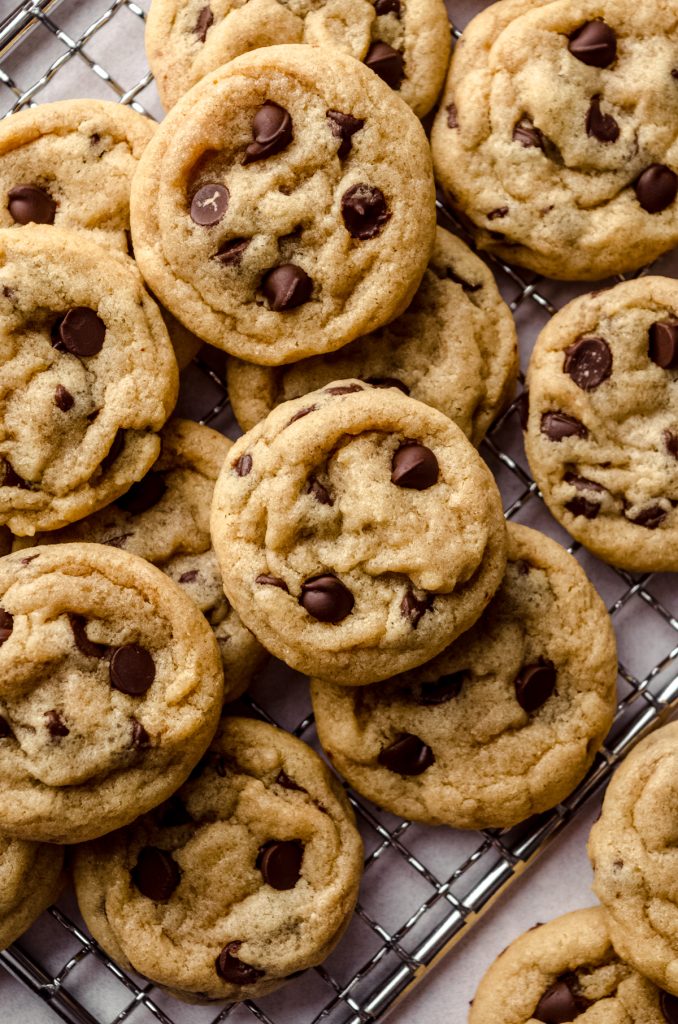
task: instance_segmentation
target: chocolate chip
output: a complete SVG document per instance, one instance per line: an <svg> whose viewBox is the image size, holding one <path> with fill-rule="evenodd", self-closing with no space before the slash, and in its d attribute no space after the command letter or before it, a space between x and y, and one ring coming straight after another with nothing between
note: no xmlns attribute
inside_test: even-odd
<svg viewBox="0 0 678 1024"><path fill-rule="evenodd" d="M205 43L207 32L212 25L214 20L211 9L208 4L200 10L194 29L194 32L202 43Z"/></svg>
<svg viewBox="0 0 678 1024"><path fill-rule="evenodd" d="M256 864L260 871L265 882L275 889L281 891L293 889L299 879L304 850L302 842L296 840L286 841L277 841L273 840L261 847Z"/></svg>
<svg viewBox="0 0 678 1024"><path fill-rule="evenodd" d="M463 670L440 677L437 681L421 684L416 703L427 706L439 705L457 697L460 693L467 673Z"/></svg>
<svg viewBox="0 0 678 1024"><path fill-rule="evenodd" d="M410 395L410 388L402 381L393 377L370 377L365 379L367 383L375 387L384 388L397 388L405 394Z"/></svg>
<svg viewBox="0 0 678 1024"><path fill-rule="evenodd" d="M86 632L86 618L77 614L72 613L68 615L69 621L73 634L76 646L85 656L100 659L106 657L109 649L107 645L94 642L89 639Z"/></svg>
<svg viewBox="0 0 678 1024"><path fill-rule="evenodd" d="M678 434L667 430L664 432L663 436L666 448L670 455L671 455L678 460Z"/></svg>
<svg viewBox="0 0 678 1024"><path fill-rule="evenodd" d="M140 696L146 693L154 681L156 671L154 661L150 653L142 646L134 644L117 647L112 656L109 669L111 683L117 690L131 696Z"/></svg>
<svg viewBox="0 0 678 1024"><path fill-rule="evenodd" d="M295 413L285 425L286 427L317 410L317 405L313 405L309 407L303 408Z"/></svg>
<svg viewBox="0 0 678 1024"><path fill-rule="evenodd" d="M266 585L275 587L289 593L288 587L284 580L274 576L265 574L260 574L256 577L255 582L260 585Z"/></svg>
<svg viewBox="0 0 678 1024"><path fill-rule="evenodd" d="M410 733L406 733L381 751L378 757L378 762L387 769L401 775L414 776L421 774L425 771L434 763L435 759L431 748L418 737Z"/></svg>
<svg viewBox="0 0 678 1024"><path fill-rule="evenodd" d="M282 769L280 769L275 780L277 784L288 790L297 791L306 793L308 791L300 786Z"/></svg>
<svg viewBox="0 0 678 1024"><path fill-rule="evenodd" d="M131 717L132 731L130 745L132 749L138 750L150 747L150 737L145 727L133 716Z"/></svg>
<svg viewBox="0 0 678 1024"><path fill-rule="evenodd" d="M333 136L341 140L337 153L339 159L346 159L352 148L352 136L364 126L365 121L348 114L333 110L328 110L326 114ZM377 0L378 3L395 3L399 5L399 0Z"/></svg>
<svg viewBox="0 0 678 1024"><path fill-rule="evenodd" d="M224 186L218 183L207 183L199 188L191 200L190 215L193 222L201 226L212 226L218 223L223 218L227 211L230 198L229 190Z"/></svg>
<svg viewBox="0 0 678 1024"><path fill-rule="evenodd" d="M240 265L243 255L250 243L250 239L244 238L235 238L227 241L223 244L212 258L224 265Z"/></svg>
<svg viewBox="0 0 678 1024"><path fill-rule="evenodd" d="M135 535L133 532L129 532L121 534L115 536L106 538L104 542L106 545L118 548L123 548L127 539Z"/></svg>
<svg viewBox="0 0 678 1024"><path fill-rule="evenodd" d="M678 189L678 177L671 169L661 164L652 164L641 173L634 183L635 193L642 208L647 212L653 214L663 211L675 200Z"/></svg>
<svg viewBox="0 0 678 1024"><path fill-rule="evenodd" d="M582 495L577 495L563 506L575 516L583 516L588 519L595 519L599 513L601 507L600 503L592 500ZM596 482L568 471L563 478L565 482L572 485L578 491L598 493L602 495L606 493L606 489Z"/></svg>
<svg viewBox="0 0 678 1024"><path fill-rule="evenodd" d="M127 492L115 500L115 504L131 515L138 515L148 510L157 504L163 496L167 488L164 477L161 473L151 471L141 480L131 486Z"/></svg>
<svg viewBox="0 0 678 1024"><path fill-rule="evenodd" d="M101 469L105 472L112 466L124 449L125 437L125 433L122 428L118 428L112 442L108 452L101 462Z"/></svg>
<svg viewBox="0 0 678 1024"><path fill-rule="evenodd" d="M390 13L394 13L398 19L400 19L401 13L401 9L400 0L375 0L374 6L375 12L378 16L384 15Z"/></svg>
<svg viewBox="0 0 678 1024"><path fill-rule="evenodd" d="M428 594L422 599L418 598L412 589L407 591L402 600L400 606L401 615L409 620L415 630L419 622L427 610L431 608L433 604L433 595Z"/></svg>
<svg viewBox="0 0 678 1024"><path fill-rule="evenodd" d="M0 645L6 642L13 630L13 625L14 619L11 613L0 607Z"/></svg>
<svg viewBox="0 0 678 1024"><path fill-rule="evenodd" d="M244 165L275 155L285 149L293 141L293 126L292 119L288 111L276 103L267 100L256 113L253 122L253 142L248 145L243 160Z"/></svg>
<svg viewBox="0 0 678 1024"><path fill-rule="evenodd" d="M46 190L34 185L29 184L13 187L8 194L8 210L14 221L22 226L29 223L48 224L54 224L56 208L56 203Z"/></svg>
<svg viewBox="0 0 678 1024"><path fill-rule="evenodd" d="M435 484L439 477L439 464L434 452L429 448L415 441L410 440L402 443L393 455L392 462L391 482L400 487L419 490L427 489Z"/></svg>
<svg viewBox="0 0 678 1024"><path fill-rule="evenodd" d="M364 60L365 65L373 71L389 86L393 89L398 89L404 76L404 60L402 54L385 42L380 41L372 43Z"/></svg>
<svg viewBox="0 0 678 1024"><path fill-rule="evenodd" d="M379 188L363 183L358 183L347 190L341 200L342 215L345 226L352 237L361 240L367 240L377 237L391 216L384 196Z"/></svg>
<svg viewBox="0 0 678 1024"><path fill-rule="evenodd" d="M3 473L2 480L2 486L15 487L22 489L30 489L30 485L21 477L16 472L9 462L5 459L2 469Z"/></svg>
<svg viewBox="0 0 678 1024"><path fill-rule="evenodd" d="M617 141L620 133L619 125L612 115L602 113L600 105L600 95L595 95L591 100L585 123L587 135L592 136L602 143L608 143Z"/></svg>
<svg viewBox="0 0 678 1024"><path fill-rule="evenodd" d="M277 312L291 310L305 303L310 299L313 287L313 281L302 268L295 264L287 263L269 270L262 279L262 290L269 304L270 309Z"/></svg>
<svg viewBox="0 0 678 1024"><path fill-rule="evenodd" d="M44 716L47 730L52 738L56 739L65 737L70 734L70 729L65 724L60 714L57 710L53 709L45 712Z"/></svg>
<svg viewBox="0 0 678 1024"><path fill-rule="evenodd" d="M665 509L658 505L653 505L642 510L633 517L627 515L626 517L630 522L648 529L653 530L659 527L667 517L668 513Z"/></svg>
<svg viewBox="0 0 678 1024"><path fill-rule="evenodd" d="M519 416L520 425L523 431L527 430L529 417L529 393L528 389L524 389L518 397L516 404Z"/></svg>
<svg viewBox="0 0 678 1024"><path fill-rule="evenodd" d="M194 582L199 576L199 572L196 568L185 572L181 574L178 580L179 584L185 584Z"/></svg>
<svg viewBox="0 0 678 1024"><path fill-rule="evenodd" d="M99 353L103 347L106 330L105 324L93 309L86 307L73 307L57 322L58 340L65 350L74 355L81 357L90 357Z"/></svg>
<svg viewBox="0 0 678 1024"><path fill-rule="evenodd" d="M243 477L247 475L251 472L253 462L252 458L248 453L238 458L234 465L234 468L238 476Z"/></svg>
<svg viewBox="0 0 678 1024"><path fill-rule="evenodd" d="M497 219L501 219L507 216L509 210L507 206L502 206L504 207L497 208L491 211L487 215L487 219L491 221Z"/></svg>
<svg viewBox="0 0 678 1024"><path fill-rule="evenodd" d="M543 136L541 132L532 122L528 117L523 117L517 123L514 128L512 140L518 142L525 148L535 148L544 149L544 145Z"/></svg>
<svg viewBox="0 0 678 1024"><path fill-rule="evenodd" d="M651 325L649 333L649 358L662 369L678 369L678 322L660 321Z"/></svg>
<svg viewBox="0 0 678 1024"><path fill-rule="evenodd" d="M551 661L544 660L539 663L525 666L521 669L514 682L515 694L520 707L529 714L541 708L553 694L556 684L557 676L555 667Z"/></svg>
<svg viewBox="0 0 678 1024"><path fill-rule="evenodd" d="M321 622L338 623L347 617L352 611L355 601L351 592L335 575L325 574L307 580L302 584L299 602L311 616Z"/></svg>
<svg viewBox="0 0 678 1024"><path fill-rule="evenodd" d="M243 962L236 955L242 945L242 941L234 941L225 946L215 961L217 974L228 984L239 986L251 985L264 976L265 972Z"/></svg>
<svg viewBox="0 0 678 1024"><path fill-rule="evenodd" d="M41 556L39 554L35 554L30 556L20 559L20 564L27 565Z"/></svg>
<svg viewBox="0 0 678 1024"><path fill-rule="evenodd" d="M588 429L577 419L559 411L550 411L542 414L540 425L541 432L554 442L558 442L565 438L574 436L584 438L588 437Z"/></svg>
<svg viewBox="0 0 678 1024"><path fill-rule="evenodd" d="M569 38L569 44L568 48L571 54L586 65L601 68L609 67L616 60L617 44L616 35L613 29L600 19L584 23Z"/></svg>
<svg viewBox="0 0 678 1024"><path fill-rule="evenodd" d="M659 1003L662 1014L667 1024L678 1024L678 997L660 990Z"/></svg>
<svg viewBox="0 0 678 1024"><path fill-rule="evenodd" d="M54 399L55 403L60 410L67 413L74 405L74 399L71 393L61 384L57 384L55 391Z"/></svg>
<svg viewBox="0 0 678 1024"><path fill-rule="evenodd" d="M325 393L335 396L339 396L352 393L356 393L365 390L358 384L351 384L347 385L342 385L326 388Z"/></svg>
<svg viewBox="0 0 678 1024"><path fill-rule="evenodd" d="M308 481L307 492L313 496L318 503L329 506L334 506L334 501L328 490L319 481L312 479Z"/></svg>
<svg viewBox="0 0 678 1024"><path fill-rule="evenodd" d="M455 103L451 103L446 108L448 128L455 129L459 127L458 112Z"/></svg>
<svg viewBox="0 0 678 1024"><path fill-rule="evenodd" d="M602 338L581 338L565 350L563 369L572 379L577 386L585 391L592 391L599 387L612 374L612 353L608 343Z"/></svg>
<svg viewBox="0 0 678 1024"><path fill-rule="evenodd" d="M9 723L0 715L0 740L10 738L14 737L13 736Z"/></svg>
<svg viewBox="0 0 678 1024"><path fill-rule="evenodd" d="M534 1019L545 1024L565 1024L572 1021L590 1005L588 1000L575 993L569 979L561 978L554 983L542 996L533 1014Z"/></svg>
<svg viewBox="0 0 678 1024"><path fill-rule="evenodd" d="M170 853L156 847L148 846L142 848L139 852L136 863L130 872L133 883L140 893L155 902L163 902L168 900L179 884L180 880L180 870Z"/></svg>

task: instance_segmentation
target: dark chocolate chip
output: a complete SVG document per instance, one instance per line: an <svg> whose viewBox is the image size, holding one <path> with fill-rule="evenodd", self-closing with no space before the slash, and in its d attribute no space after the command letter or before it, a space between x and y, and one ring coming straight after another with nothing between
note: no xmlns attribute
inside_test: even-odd
<svg viewBox="0 0 678 1024"><path fill-rule="evenodd" d="M73 635L76 646L85 656L99 659L103 659L107 654L109 649L107 645L94 642L89 639L86 632L86 618L77 614L72 613L68 616Z"/></svg>
<svg viewBox="0 0 678 1024"><path fill-rule="evenodd" d="M262 280L262 290L271 310L284 312L295 308L305 303L310 299L313 287L313 281L301 267L292 263L286 263L273 268L266 273Z"/></svg>
<svg viewBox="0 0 678 1024"><path fill-rule="evenodd" d="M608 67L616 60L617 45L616 34L613 29L600 19L584 23L569 38L569 44L568 48L571 54L586 65L602 68Z"/></svg>
<svg viewBox="0 0 678 1024"><path fill-rule="evenodd" d="M660 991L659 1002L662 1014L667 1024L678 1024L678 997L670 994L664 991Z"/></svg>
<svg viewBox="0 0 678 1024"><path fill-rule="evenodd" d="M335 575L325 574L307 580L302 584L299 602L311 616L321 622L338 623L347 617L352 611L355 601L351 592Z"/></svg>
<svg viewBox="0 0 678 1024"><path fill-rule="evenodd" d="M439 477L439 467L437 458L431 449L415 441L404 441L395 452L392 459L391 482L400 487L419 490L427 489L435 484Z"/></svg>
<svg viewBox="0 0 678 1024"><path fill-rule="evenodd" d="M375 12L378 16L390 13L394 13L399 20L401 13L401 9L400 0L375 0L374 6Z"/></svg>
<svg viewBox="0 0 678 1024"><path fill-rule="evenodd" d="M382 40L372 43L365 58L364 63L373 71L389 86L393 89L398 89L404 76L404 60L402 54Z"/></svg>
<svg viewBox="0 0 678 1024"><path fill-rule="evenodd" d="M110 468L124 449L125 439L125 433L122 428L118 428L112 442L108 452L101 462L101 469L105 472Z"/></svg>
<svg viewBox="0 0 678 1024"><path fill-rule="evenodd" d="M214 19L210 6L208 5L200 10L194 29L194 32L202 43L205 42L208 30L212 26Z"/></svg>
<svg viewBox="0 0 678 1024"><path fill-rule="evenodd" d="M260 585L266 585L275 587L289 593L288 587L284 580L281 579L272 575L260 574L256 577L255 582Z"/></svg>
<svg viewBox="0 0 678 1024"><path fill-rule="evenodd" d="M313 496L318 503L329 506L334 506L334 500L329 491L319 481L312 479L308 481L307 492Z"/></svg>
<svg viewBox="0 0 678 1024"><path fill-rule="evenodd" d="M578 419L558 411L549 411L542 414L540 425L541 432L554 442L559 442L565 438L574 436L584 438L588 437L588 430Z"/></svg>
<svg viewBox="0 0 678 1024"><path fill-rule="evenodd" d="M652 164L641 173L634 183L635 193L642 208L647 212L653 214L661 212L674 202L678 189L678 176L667 166L660 164Z"/></svg>
<svg viewBox="0 0 678 1024"><path fill-rule="evenodd" d="M300 786L281 768L278 773L275 780L277 784L288 790L307 793L307 790Z"/></svg>
<svg viewBox="0 0 678 1024"><path fill-rule="evenodd" d="M664 432L663 436L666 448L670 455L671 455L678 460L678 434L667 430Z"/></svg>
<svg viewBox="0 0 678 1024"><path fill-rule="evenodd" d="M287 110L272 101L266 101L257 112L253 121L253 142L248 145L243 160L244 165L275 155L285 149L293 141L293 125L291 116Z"/></svg>
<svg viewBox="0 0 678 1024"><path fill-rule="evenodd" d="M375 387L384 388L397 388L405 394L410 395L410 388L402 381L393 377L370 377L365 379L367 383Z"/></svg>
<svg viewBox="0 0 678 1024"><path fill-rule="evenodd" d="M275 889L281 891L293 889L299 879L304 850L302 842L296 840L286 841L278 841L272 840L261 847L256 864L260 871L265 882Z"/></svg>
<svg viewBox="0 0 678 1024"><path fill-rule="evenodd" d="M60 410L67 413L74 405L74 398L70 392L61 384L57 384L55 391L54 399L55 403Z"/></svg>
<svg viewBox="0 0 678 1024"><path fill-rule="evenodd" d="M57 739L69 735L70 731L59 712L54 709L45 712L44 716L47 730L52 738Z"/></svg>
<svg viewBox="0 0 678 1024"><path fill-rule="evenodd" d="M5 460L2 468L3 472L2 481L2 486L15 487L22 489L30 489L30 485L21 477L16 472L9 462Z"/></svg>
<svg viewBox="0 0 678 1024"><path fill-rule="evenodd" d="M14 737L9 723L1 715L0 718L0 740Z"/></svg>
<svg viewBox="0 0 678 1024"><path fill-rule="evenodd" d="M264 976L265 972L241 961L236 955L242 945L242 941L234 941L226 945L215 961L217 973L223 980L229 984L237 986L251 985Z"/></svg>
<svg viewBox="0 0 678 1024"><path fill-rule="evenodd" d="M437 681L422 684L417 699L417 703L427 706L439 705L457 697L460 693L467 674L464 670L440 677Z"/></svg>
<svg viewBox="0 0 678 1024"><path fill-rule="evenodd" d="M579 1014L588 1008L589 1002L574 991L573 985L568 978L563 977L557 980L542 996L533 1014L534 1019L545 1024L566 1024L576 1019Z"/></svg>
<svg viewBox="0 0 678 1024"><path fill-rule="evenodd" d="M529 415L529 393L528 389L524 389L518 397L516 405L518 412L520 425L523 431L527 430Z"/></svg>
<svg viewBox="0 0 678 1024"><path fill-rule="evenodd" d="M28 184L14 187L8 192L8 210L14 221L22 226L29 223L48 224L54 223L56 209L56 203L45 190L35 185Z"/></svg>
<svg viewBox="0 0 678 1024"><path fill-rule="evenodd" d="M579 388L585 391L593 391L609 378L612 372L612 352L607 342L602 338L597 337L591 338L586 337L578 340L566 349L563 367L564 372L568 374Z"/></svg>
<svg viewBox="0 0 678 1024"><path fill-rule="evenodd" d="M518 702L522 709L529 714L541 708L552 695L555 689L557 677L555 667L551 661L544 660L539 663L525 666L521 669L514 682L515 694Z"/></svg>
<svg viewBox="0 0 678 1024"><path fill-rule="evenodd" d="M413 590L409 589L406 593L403 598L400 605L401 616L409 619L414 630L423 616L433 605L433 595L429 594L421 599L417 597Z"/></svg>
<svg viewBox="0 0 678 1024"><path fill-rule="evenodd" d="M358 384L351 384L347 385L342 385L326 388L325 393L335 396L339 396L351 393L355 393L365 390Z"/></svg>
<svg viewBox="0 0 678 1024"><path fill-rule="evenodd" d="M616 142L620 133L619 125L612 115L603 113L600 106L600 95L595 95L591 100L585 123L587 135L594 137L601 143L607 143Z"/></svg>
<svg viewBox="0 0 678 1024"><path fill-rule="evenodd" d="M199 188L192 197L190 209L190 215L193 222L201 226L212 226L221 221L227 211L230 198L229 190L224 186L218 183L207 183Z"/></svg>
<svg viewBox="0 0 678 1024"><path fill-rule="evenodd" d="M535 148L544 149L544 145L543 136L541 132L532 122L528 117L523 117L517 123L514 128L512 140L518 142L525 148Z"/></svg>
<svg viewBox="0 0 678 1024"><path fill-rule="evenodd" d="M434 763L435 759L431 748L418 737L410 733L405 733L392 743L381 751L378 757L378 762L387 769L401 775L414 776L421 774L425 771Z"/></svg>
<svg viewBox="0 0 678 1024"><path fill-rule="evenodd" d="M238 459L234 465L234 468L238 476L243 477L248 475L251 471L253 462L252 458L248 453L238 458Z"/></svg>
<svg viewBox="0 0 678 1024"><path fill-rule="evenodd" d="M581 495L577 495L564 504L565 509L575 516L582 516L589 520L593 520L598 516L601 507L599 502L592 501Z"/></svg>
<svg viewBox="0 0 678 1024"><path fill-rule="evenodd" d="M385 197L379 188L363 183L358 183L347 190L342 197L341 204L343 221L348 231L352 237L361 240L367 240L377 237L391 216Z"/></svg>
<svg viewBox="0 0 678 1024"><path fill-rule="evenodd" d="M671 71L671 75L674 79L678 79L678 68L673 68Z"/></svg>
<svg viewBox="0 0 678 1024"><path fill-rule="evenodd" d="M41 556L39 554L35 554L30 556L20 559L20 564L27 565Z"/></svg>
<svg viewBox="0 0 678 1024"><path fill-rule="evenodd" d="M217 252L212 258L224 265L240 265L243 255L250 243L250 239L244 238L235 238L224 242Z"/></svg>
<svg viewBox="0 0 678 1024"><path fill-rule="evenodd" d="M63 349L79 357L90 357L99 353L103 347L106 330L105 324L93 309L86 307L73 307L58 322L58 339Z"/></svg>
<svg viewBox="0 0 678 1024"><path fill-rule="evenodd" d="M626 517L630 522L648 529L653 530L659 527L667 517L668 513L665 509L658 505L653 505L642 510L633 517L627 515Z"/></svg>
<svg viewBox="0 0 678 1024"><path fill-rule="evenodd" d="M348 114L333 110L328 110L326 114L333 136L341 140L338 149L337 154L340 159L346 159L352 148L352 136L364 126L365 121ZM395 3L399 4L399 0L377 0L378 3Z"/></svg>
<svg viewBox="0 0 678 1024"><path fill-rule="evenodd" d="M487 219L491 221L504 218L508 213L509 211L507 206L502 206L504 207L497 208L491 211L487 214Z"/></svg>
<svg viewBox="0 0 678 1024"><path fill-rule="evenodd" d="M446 108L448 128L455 129L459 127L458 112L455 103L451 103Z"/></svg>
<svg viewBox="0 0 678 1024"><path fill-rule="evenodd" d="M0 607L0 645L6 642L13 630L13 615L5 609Z"/></svg>
<svg viewBox="0 0 678 1024"><path fill-rule="evenodd" d="M317 410L317 405L313 405L309 407L303 408L295 413L290 419L285 426L289 426L293 423L303 418L313 412Z"/></svg>
<svg viewBox="0 0 678 1024"><path fill-rule="evenodd" d="M185 584L193 582L199 577L199 572L196 568L185 572L181 574L178 580L179 584Z"/></svg>
<svg viewBox="0 0 678 1024"><path fill-rule="evenodd" d="M154 661L150 653L142 646L135 644L130 644L116 648L110 660L110 676L111 684L119 691L132 696L140 696L146 693L154 681L156 671Z"/></svg>
<svg viewBox="0 0 678 1024"><path fill-rule="evenodd" d="M150 736L142 723L132 716L131 721L132 729L130 745L132 749L138 750L150 747Z"/></svg>
<svg viewBox="0 0 678 1024"><path fill-rule="evenodd" d="M649 358L662 369L678 369L678 322L660 321L651 325L649 333Z"/></svg>
<svg viewBox="0 0 678 1024"><path fill-rule="evenodd" d="M142 848L138 854L136 863L130 872L133 883L140 893L154 902L163 902L168 900L179 884L180 880L180 870L170 853L156 847L148 846Z"/></svg>
<svg viewBox="0 0 678 1024"><path fill-rule="evenodd" d="M115 500L115 504L131 515L138 515L150 509L158 503L167 489L163 474L152 471L136 483L124 494Z"/></svg>

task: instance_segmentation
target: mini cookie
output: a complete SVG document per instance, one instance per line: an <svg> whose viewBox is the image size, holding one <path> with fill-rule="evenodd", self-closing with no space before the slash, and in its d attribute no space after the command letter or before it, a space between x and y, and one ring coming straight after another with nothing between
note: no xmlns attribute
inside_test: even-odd
<svg viewBox="0 0 678 1024"><path fill-rule="evenodd" d="M238 357L270 366L335 349L391 320L406 309L424 273L435 236L435 201L429 149L421 124L395 94L364 66L338 51L286 44L249 52L204 78L165 118L140 162L132 187L131 213L134 250L142 272L161 302L198 336Z"/></svg>
<svg viewBox="0 0 678 1024"><path fill-rule="evenodd" d="M74 543L30 548L0 558L0 790L0 831L18 838L71 843L97 837L125 824L167 798L183 782L206 749L217 725L223 697L223 674L215 637L193 601L163 573L139 557L99 544Z"/></svg>
<svg viewBox="0 0 678 1024"><path fill-rule="evenodd" d="M319 3L308 0L296 0L291 5L280 0L252 0L238 7L227 0L153 0L147 21L146 44L148 58L164 106L168 108L205 75L245 52L279 43L302 43L338 49L365 63L421 117L431 109L442 86L450 52L450 30L443 0L323 0Z"/></svg>
<svg viewBox="0 0 678 1024"><path fill-rule="evenodd" d="M301 741L263 722L241 718L226 718L201 767L168 803L124 830L76 851L75 882L80 910L93 935L114 960L190 1001L235 1000L263 995L279 987L285 979L325 959L344 932L355 904L362 870L362 844L344 791L317 755Z"/></svg>
<svg viewBox="0 0 678 1024"><path fill-rule="evenodd" d="M249 630L243 624L224 596L217 560L211 545L209 529L209 513L214 483L233 442L217 432L187 420L172 420L163 429L161 455L149 473L114 504L60 531L37 535L34 543L89 541L124 549L155 564L180 585L197 604L212 626L219 645L225 673L225 700L234 700L247 688L253 674L263 663L265 652Z"/></svg>
<svg viewBox="0 0 678 1024"><path fill-rule="evenodd" d="M82 235L34 225L0 232L0 468L0 522L19 535L32 535L38 530L57 529L115 500L146 472L158 456L160 445L157 435L176 402L178 381L176 361L159 311L146 292L139 272L130 258L104 249Z"/></svg>
<svg viewBox="0 0 678 1024"><path fill-rule="evenodd" d="M601 817L591 831L588 850L594 870L594 890L606 910L610 934L617 953L659 986L678 996L678 911L675 880L678 869L678 816L676 812L678 787L678 723L672 723L660 729L643 740L618 768L606 793Z"/></svg>
<svg viewBox="0 0 678 1024"><path fill-rule="evenodd" d="M502 585L478 622L432 661L391 680L359 689L313 682L312 695L319 737L335 766L357 791L391 812L416 820L462 828L507 827L556 805L570 793L586 773L611 724L614 716L617 666L614 633L605 607L576 561L558 543L529 528L509 524L508 564Z"/></svg>
<svg viewBox="0 0 678 1024"><path fill-rule="evenodd" d="M506 533L500 497L490 472L459 429L441 413L403 395L398 389L379 389L355 380L338 382L278 407L233 446L215 487L210 527L228 598L264 646L297 670L348 685L363 685L421 664L474 623L500 583L506 560Z"/></svg>
<svg viewBox="0 0 678 1024"><path fill-rule="evenodd" d="M44 103L11 115L0 123L0 227L14 227L30 223L49 224L70 230L84 231L96 242L126 252L129 226L129 201L131 181L139 159L155 129L154 123L125 105L92 99L72 99L51 103Z"/></svg>
<svg viewBox="0 0 678 1024"><path fill-rule="evenodd" d="M638 268L678 244L678 150L675 143L675 124L678 117L678 83L675 73L678 49L678 24L675 0L650 5L626 0L504 0L487 7L469 24L456 48L431 138L436 175L454 205L463 213L479 245L506 260L558 279L589 280Z"/></svg>
<svg viewBox="0 0 678 1024"><path fill-rule="evenodd" d="M4 949L20 937L58 896L64 883L63 863L64 857L62 848L54 845L41 844L0 836L0 949Z"/></svg>
<svg viewBox="0 0 678 1024"><path fill-rule="evenodd" d="M544 327L533 352L528 373L529 409L525 442L530 467L552 513L572 535L602 559L632 571L678 571L678 282L669 278L646 277L571 301Z"/></svg>
<svg viewBox="0 0 678 1024"><path fill-rule="evenodd" d="M675 1024L678 1019L678 1000L657 988L616 956L607 931L605 915L601 908L594 907L575 911L534 927L514 941L493 963L481 981L469 1011L468 1024L526 1024L594 1021L598 1024Z"/></svg>
<svg viewBox="0 0 678 1024"><path fill-rule="evenodd" d="M314 357L284 368L263 368L231 358L228 367L228 385L232 408L243 430L250 429L280 403L298 397L340 378L359 378L381 387L393 386L448 415L475 444L479 444L493 419L504 409L513 396L517 371L517 347L515 326L510 311L501 298L490 270L461 240L439 227L433 255L421 284L408 310L391 324L348 345L335 354Z"/></svg>

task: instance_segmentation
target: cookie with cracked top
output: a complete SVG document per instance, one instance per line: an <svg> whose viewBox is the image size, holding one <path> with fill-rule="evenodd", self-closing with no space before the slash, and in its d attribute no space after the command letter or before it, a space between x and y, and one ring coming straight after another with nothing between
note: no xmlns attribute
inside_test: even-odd
<svg viewBox="0 0 678 1024"><path fill-rule="evenodd" d="M211 524L213 543L220 562L225 592L241 617L267 649L298 670L348 685L365 685L426 661L475 622L501 581L506 562L506 532L499 493L490 472L458 427L440 412L404 395L398 388L379 389L358 380L344 380L283 404L234 444L215 487Z"/></svg>
<svg viewBox="0 0 678 1024"><path fill-rule="evenodd" d="M603 560L632 571L678 571L678 283L670 278L646 277L573 300L555 315L540 334L532 354L527 379L529 398L525 443L531 470L553 515L578 540Z"/></svg>
<svg viewBox="0 0 678 1024"><path fill-rule="evenodd" d="M226 718L202 763L171 801L116 834L79 848L75 860L75 886L80 909L92 933L109 955L125 968L133 968L186 1001L237 1000L261 996L278 988L287 978L325 959L343 934L355 904L362 871L362 845L350 806L339 783L312 749L284 731L252 719Z"/></svg>
<svg viewBox="0 0 678 1024"><path fill-rule="evenodd" d="M676 0L649 5L613 0L592 5L585 0L503 0L486 7L466 28L455 50L431 138L436 177L482 247L505 260L557 279L594 280L641 267L678 244L678 161L673 140L678 111L677 49L678 31Z"/></svg>
<svg viewBox="0 0 678 1024"><path fill-rule="evenodd" d="M196 335L231 354L260 364L277 365L340 347L403 312L417 289L434 245L435 199L429 148L421 124L401 100L367 68L343 53L299 45L281 45L248 52L201 80L164 119L142 157L132 185L131 216L135 256L148 283L163 304ZM360 126L349 134L344 118L349 117Z"/></svg>
<svg viewBox="0 0 678 1024"><path fill-rule="evenodd" d="M4 949L22 935L48 906L57 899L65 880L63 868L64 852L61 847L25 841L0 835L0 949Z"/></svg>

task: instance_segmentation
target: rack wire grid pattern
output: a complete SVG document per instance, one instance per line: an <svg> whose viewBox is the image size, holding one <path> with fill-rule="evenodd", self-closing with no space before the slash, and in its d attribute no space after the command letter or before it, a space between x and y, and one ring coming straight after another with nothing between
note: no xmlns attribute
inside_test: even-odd
<svg viewBox="0 0 678 1024"><path fill-rule="evenodd" d="M614 727L585 781L561 805L512 829L467 834L471 841L457 863L434 870L412 847L413 823L386 815L348 791L367 845L366 877L389 851L420 879L428 894L398 927L388 928L361 903L355 914L373 934L376 947L367 960L340 972L321 965L289 985L309 987L308 974L314 974L317 1010L307 1024L367 1024L382 1018L455 943L509 886L590 798L606 784L615 765L641 737L668 717L678 704L678 620L668 606L676 589L666 577L636 576L601 566L574 542L567 547L596 575L599 588L601 570L606 574L602 588L618 632L631 640L626 649L633 652L650 614L663 634L666 651L662 659L641 671L619 662L620 697ZM0 964L71 1024L142 1024L142 1019L170 1024L186 1021L189 1010L142 978L121 970L65 911L53 906L49 913L71 942L75 951L57 971L49 970L18 944L0 954ZM8 89L13 95L8 113L33 104L43 89L71 60L83 61L117 98L142 113L148 113L138 98L153 79L149 71L126 90L109 70L87 55L87 45L122 10L131 15L129 31L143 32L144 10L131 0L115 0L74 39L62 29L54 16L63 0L41 0L19 4L0 24L0 56L27 46L32 30L40 26L58 40L63 50L30 85L16 80L0 63L0 93ZM519 439L519 398L492 428L481 450L494 471L506 501L505 517L527 519L552 533L557 532L526 466ZM205 348L182 377L181 411L221 430L232 425L221 355ZM535 304L545 319L556 311L553 282L527 276L500 262L490 261L515 315L528 304ZM72 981L83 962L96 965L95 984L100 984L105 971L125 993L121 1008L113 1017L94 1016L73 992ZM283 1018L249 999L243 1003L190 1010L190 1019L206 1024L256 1019L267 1024L282 1024ZM313 716L309 712L289 730L314 743ZM281 716L250 696L249 711L279 725ZM199 394L204 406L195 413L195 396ZM562 531L557 535L567 545L570 540Z"/></svg>

